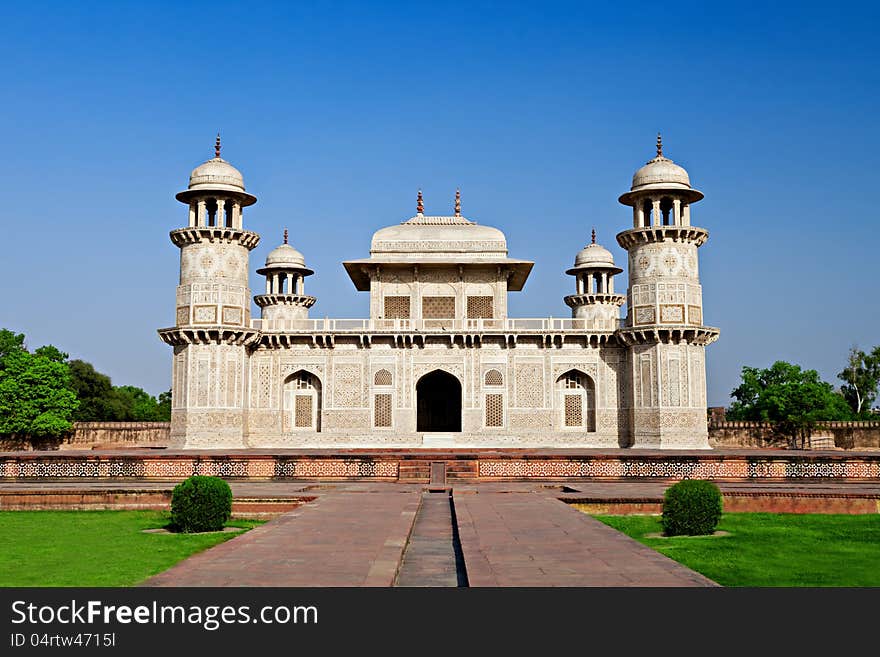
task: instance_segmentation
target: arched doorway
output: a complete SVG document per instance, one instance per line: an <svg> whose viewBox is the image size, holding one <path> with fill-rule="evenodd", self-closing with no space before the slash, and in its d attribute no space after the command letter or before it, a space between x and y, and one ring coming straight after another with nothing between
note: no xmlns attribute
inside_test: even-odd
<svg viewBox="0 0 880 657"><path fill-rule="evenodd" d="M560 412L561 428L566 429L578 429L590 432L596 431L596 399L594 382L589 376L577 370L570 370L559 377L556 382L558 405Z"/></svg>
<svg viewBox="0 0 880 657"><path fill-rule="evenodd" d="M283 431L312 431L321 432L321 384L317 377L301 369L286 379L283 388Z"/></svg>
<svg viewBox="0 0 880 657"><path fill-rule="evenodd" d="M462 389L461 384L455 376L440 370L435 370L423 376L416 384L417 406L417 431L424 432L461 432L462 398Z"/></svg>

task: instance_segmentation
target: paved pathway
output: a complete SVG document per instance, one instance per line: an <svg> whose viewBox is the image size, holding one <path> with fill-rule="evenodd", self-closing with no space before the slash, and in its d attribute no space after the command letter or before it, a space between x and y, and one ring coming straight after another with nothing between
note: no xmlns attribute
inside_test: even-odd
<svg viewBox="0 0 880 657"><path fill-rule="evenodd" d="M322 496L316 500L229 541L189 558L145 582L145 586L320 586L324 587L391 586L418 506L420 491L398 489L387 492L339 493Z"/></svg>
<svg viewBox="0 0 880 657"><path fill-rule="evenodd" d="M143 583L148 586L388 586L395 584L406 586L456 586L462 567L456 568L449 498L445 495L424 493L417 487L374 488L353 486L324 491L317 500L236 538L190 558ZM470 586L712 586L713 582L555 499L554 491L521 486L494 489L475 486L453 492L464 565ZM423 513L415 520L421 496Z"/></svg>
<svg viewBox="0 0 880 657"><path fill-rule="evenodd" d="M536 493L496 493L465 492L455 495L455 507L458 518L461 542L470 586L715 586L714 582L547 495Z"/></svg>

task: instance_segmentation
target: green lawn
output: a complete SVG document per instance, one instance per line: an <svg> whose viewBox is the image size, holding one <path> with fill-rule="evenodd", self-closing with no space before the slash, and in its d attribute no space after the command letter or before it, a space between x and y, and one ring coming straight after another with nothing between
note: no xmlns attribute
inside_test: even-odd
<svg viewBox="0 0 880 657"><path fill-rule="evenodd" d="M729 536L703 537L645 538L645 534L661 531L659 516L595 516L599 520L725 586L764 586L768 587L819 586L836 586L847 587L880 586L880 515L773 514L767 513L725 513L717 529L730 532Z"/></svg>
<svg viewBox="0 0 880 657"><path fill-rule="evenodd" d="M166 569L188 556L236 536L239 533L181 534L144 534L142 529L162 528L169 523L169 514L155 511L0 511L0 586L127 586L136 584ZM262 523L258 521L232 520L227 525L250 528Z"/></svg>

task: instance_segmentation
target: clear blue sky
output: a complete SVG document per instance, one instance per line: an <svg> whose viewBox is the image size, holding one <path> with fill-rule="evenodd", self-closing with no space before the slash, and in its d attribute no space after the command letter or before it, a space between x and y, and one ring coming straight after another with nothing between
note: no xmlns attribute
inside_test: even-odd
<svg viewBox="0 0 880 657"><path fill-rule="evenodd" d="M721 339L708 349L709 404L725 406L743 365L766 366L778 359L794 360L834 382L850 344L880 345L880 194L878 5L874 3L471 3L458 3L133 3L5 3L0 45L3 64L0 88L0 188L3 200L0 325L27 334L31 348L49 342L111 375L114 383L140 386L155 394L170 387L170 348L159 341L155 329L173 324L179 254L167 232L186 223L186 208L174 199L192 168L212 155L213 134L222 129L225 157L238 167L259 202L245 214L246 226L264 237L250 259L254 271L280 239L285 226L315 272L306 289L319 297L311 316L367 316L367 294L356 292L340 264L343 259L367 257L372 232L412 216L416 188L424 189L427 213L448 213L456 186L462 189L464 215L506 231L511 256L537 261L524 292L510 294L510 314L523 317L568 315L561 297L573 291L573 280L563 274L595 225L600 240L626 265L613 236L630 225L631 212L616 202L635 170L652 156L656 131L663 130L666 154L685 167L707 198L693 208L693 220L712 234L700 251L706 322L721 328ZM251 287L261 291L263 282L253 273Z"/></svg>

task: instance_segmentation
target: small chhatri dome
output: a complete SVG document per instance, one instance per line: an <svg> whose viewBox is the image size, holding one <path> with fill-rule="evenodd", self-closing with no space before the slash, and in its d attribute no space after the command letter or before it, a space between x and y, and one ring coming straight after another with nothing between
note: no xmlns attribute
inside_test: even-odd
<svg viewBox="0 0 880 657"><path fill-rule="evenodd" d="M242 173L220 156L221 145L219 132L214 147L215 157L203 163L194 169L190 175L188 189L177 194L177 199L185 203L199 192L224 191L233 193L240 198L242 206L249 206L256 202L256 198L245 191L245 186Z"/></svg>
<svg viewBox="0 0 880 657"><path fill-rule="evenodd" d="M658 132L656 156L635 172L632 179L631 192L621 195L620 203L629 204L636 192L655 190L683 190L690 201L697 201L703 198L703 194L691 187L688 171L663 155L661 136Z"/></svg>
<svg viewBox="0 0 880 657"><path fill-rule="evenodd" d="M293 247L286 243L277 247L270 252L266 258L265 267L271 267L288 266L292 267L303 268L306 266L303 254Z"/></svg>
<svg viewBox="0 0 880 657"><path fill-rule="evenodd" d="M577 253L574 263L574 267L565 273L572 274L579 270L600 268L601 269L610 269L614 270L618 273L623 271L615 265L612 253L602 246L596 243L595 238L595 228L592 233L592 242Z"/></svg>
<svg viewBox="0 0 880 657"><path fill-rule="evenodd" d="M299 271L307 276L315 273L306 267L303 254L292 246L288 244L288 232L285 228L283 243L271 251L268 255L266 259L264 268L257 270L257 274L264 274L268 271L273 270L282 270L286 269Z"/></svg>
<svg viewBox="0 0 880 657"><path fill-rule="evenodd" d="M576 256L574 266L579 267L587 265L615 266L613 256L608 250L597 244L593 243L583 248Z"/></svg>

